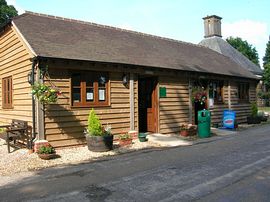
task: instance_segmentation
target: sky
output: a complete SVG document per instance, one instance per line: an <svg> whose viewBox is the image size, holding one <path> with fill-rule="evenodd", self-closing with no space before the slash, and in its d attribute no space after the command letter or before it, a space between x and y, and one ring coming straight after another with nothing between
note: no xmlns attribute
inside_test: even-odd
<svg viewBox="0 0 270 202"><path fill-rule="evenodd" d="M222 35L225 40L228 36L239 37L247 41L257 49L260 59L260 64L265 53L266 43L268 42L270 33L270 0L177 0L77 0L79 1L70 0L6 0L9 5L14 5L21 15L25 10L29 11L58 16L92 22L100 24L108 25L141 32L170 38L197 44L203 39L204 35L203 22L202 18L208 15L217 15L222 17Z"/></svg>

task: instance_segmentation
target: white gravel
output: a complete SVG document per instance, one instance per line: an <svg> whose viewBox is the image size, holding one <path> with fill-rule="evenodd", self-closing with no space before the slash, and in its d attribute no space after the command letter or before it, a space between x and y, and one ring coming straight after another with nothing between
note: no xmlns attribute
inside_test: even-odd
<svg viewBox="0 0 270 202"><path fill-rule="evenodd" d="M88 150L87 146L83 146L70 148L65 148L56 150L57 154L61 157L55 159L49 160L44 160L40 159L36 153L31 153L26 149L18 149L11 153L7 153L7 146L4 141L0 139L0 176L8 176L13 174L32 170L36 170L49 167L60 165L75 164L86 161L92 161L106 156L110 156L128 152L133 151L149 148L159 147L161 145L151 142L139 142L139 140L133 140L133 145L126 147L120 147L116 144L115 147L112 151L106 152L92 152Z"/></svg>

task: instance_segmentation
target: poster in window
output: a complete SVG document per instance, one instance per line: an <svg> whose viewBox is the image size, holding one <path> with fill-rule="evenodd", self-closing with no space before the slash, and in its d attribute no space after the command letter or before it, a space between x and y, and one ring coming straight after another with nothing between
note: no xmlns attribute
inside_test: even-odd
<svg viewBox="0 0 270 202"><path fill-rule="evenodd" d="M99 101L105 101L105 89L99 89Z"/></svg>
<svg viewBox="0 0 270 202"><path fill-rule="evenodd" d="M88 100L93 100L93 92L87 92L86 97L87 100L90 101Z"/></svg>

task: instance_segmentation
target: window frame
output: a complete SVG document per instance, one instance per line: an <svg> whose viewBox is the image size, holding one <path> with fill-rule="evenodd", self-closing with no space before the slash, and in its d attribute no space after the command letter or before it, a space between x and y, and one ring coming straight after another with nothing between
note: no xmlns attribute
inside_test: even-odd
<svg viewBox="0 0 270 202"><path fill-rule="evenodd" d="M10 76L2 78L2 108L5 109L12 109L13 107L13 81L12 76ZM7 83L8 85L9 83L9 91L8 88Z"/></svg>
<svg viewBox="0 0 270 202"><path fill-rule="evenodd" d="M108 72L92 71L72 71L71 74L70 83L71 107L103 107L110 106L110 83L109 74ZM87 93L87 88L92 88L87 86L87 82L89 82L90 81L86 79L90 77L92 77L93 89L93 101L86 101ZM74 91L74 87L80 89L80 102L74 102L74 97L73 93ZM73 83L73 76L77 74L81 75L80 76L80 86L74 86ZM99 89L101 88L105 88L105 101L100 101L99 98ZM106 78L106 82L104 87L99 87L99 82L97 78L101 76L105 76Z"/></svg>
<svg viewBox="0 0 270 202"><path fill-rule="evenodd" d="M213 97L211 98L210 97L210 95L209 96L209 99L214 99L212 100L214 100L214 104L223 104L224 102L224 81L214 80L212 81L211 80L209 84L208 95L209 93L210 94L210 84L212 83L212 86L215 82L216 86L216 89L220 88L221 94L221 99L220 101L217 96L217 98L214 98L214 88L212 89Z"/></svg>
<svg viewBox="0 0 270 202"><path fill-rule="evenodd" d="M250 86L248 82L239 82L238 85L238 92L237 90L238 96L238 101L240 102L244 102L248 103L249 101L249 96L250 98L249 93ZM246 91L245 93L247 97L248 98L241 98L244 96L239 96L245 91ZM240 89L243 87L244 85L244 89Z"/></svg>

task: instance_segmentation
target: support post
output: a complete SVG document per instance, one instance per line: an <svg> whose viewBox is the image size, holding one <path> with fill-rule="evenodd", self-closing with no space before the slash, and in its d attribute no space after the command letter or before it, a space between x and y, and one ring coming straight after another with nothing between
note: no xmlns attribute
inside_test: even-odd
<svg viewBox="0 0 270 202"><path fill-rule="evenodd" d="M230 111L231 109L231 83L232 82L228 81L228 107Z"/></svg>
<svg viewBox="0 0 270 202"><path fill-rule="evenodd" d="M193 111L192 106L192 84L190 78L189 79L189 84L188 88L189 94L189 124L192 124L192 109Z"/></svg>
<svg viewBox="0 0 270 202"><path fill-rule="evenodd" d="M45 138L44 120L44 105L42 104L37 100L36 99L37 115L37 127L38 133L36 139L39 140L44 140ZM37 78L38 76L37 80L38 82L43 83L43 78L40 77L40 70L38 67L37 72Z"/></svg>
<svg viewBox="0 0 270 202"><path fill-rule="evenodd" d="M130 93L130 130L134 130L135 129L134 118L134 74L132 73L130 73L130 79L129 83Z"/></svg>

